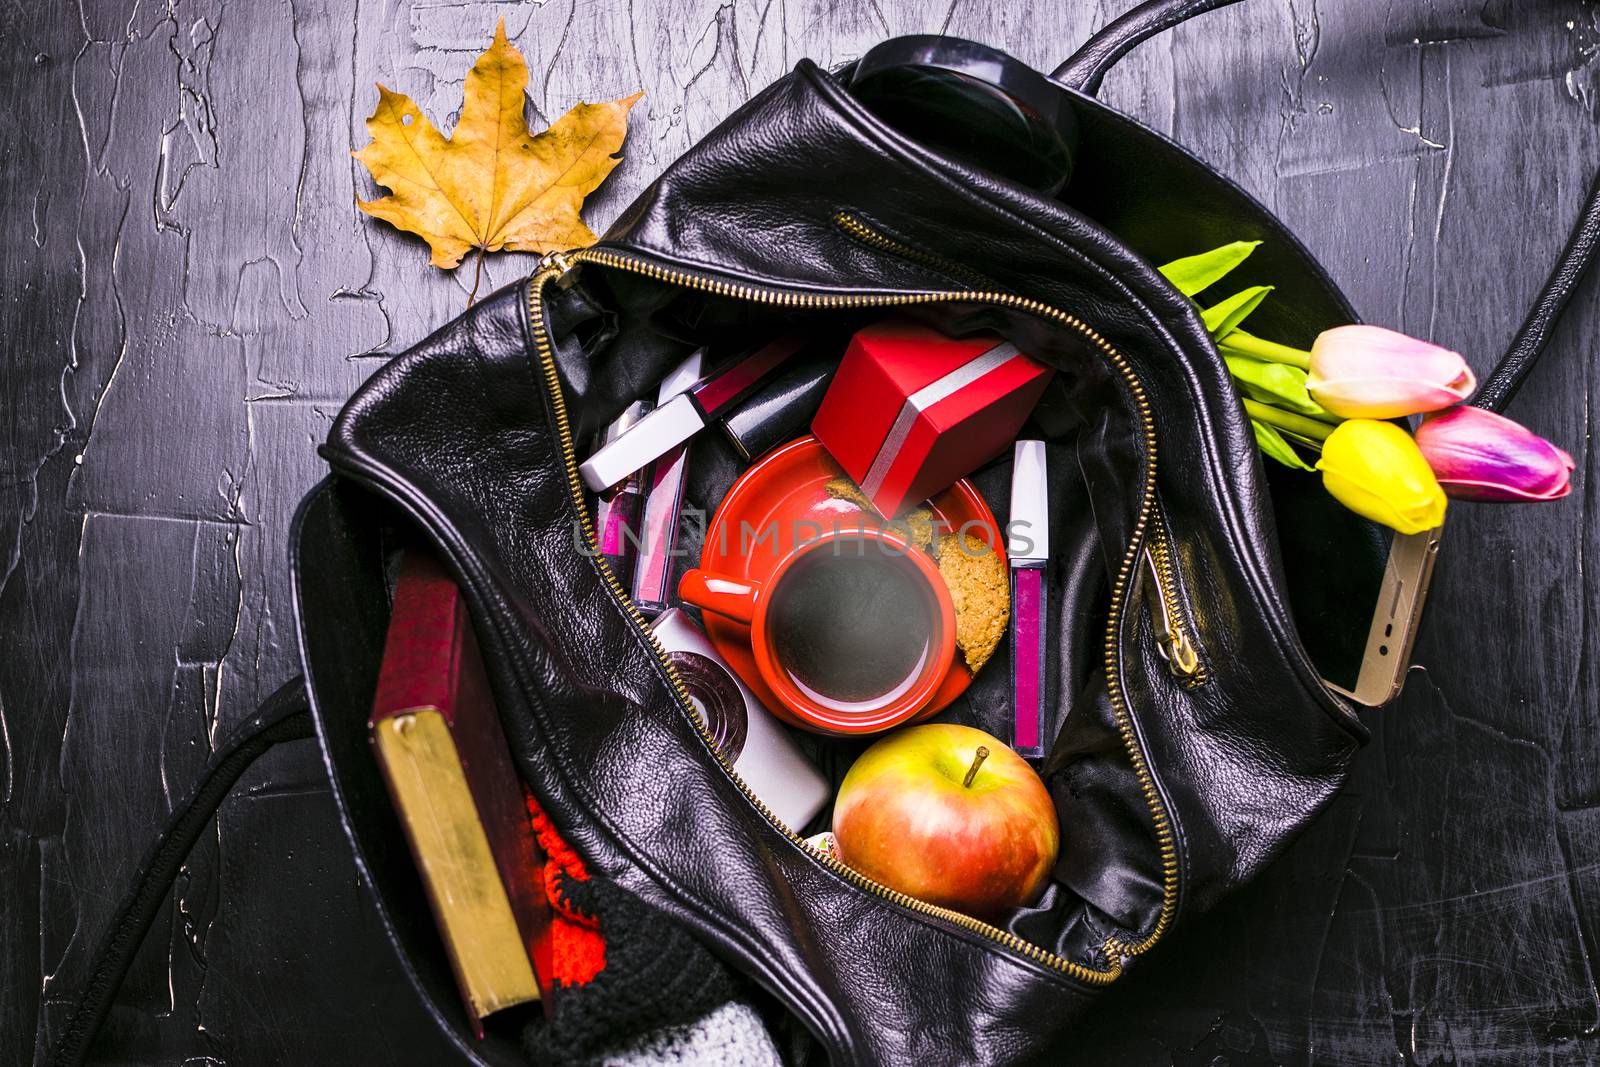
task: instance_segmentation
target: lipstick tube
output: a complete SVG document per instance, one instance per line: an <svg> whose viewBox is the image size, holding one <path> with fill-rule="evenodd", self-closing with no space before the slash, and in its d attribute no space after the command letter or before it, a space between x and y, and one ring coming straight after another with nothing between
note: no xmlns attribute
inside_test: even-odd
<svg viewBox="0 0 1600 1067"><path fill-rule="evenodd" d="M771 341L738 357L684 389L639 421L629 432L602 446L579 467L583 480L592 490L603 492L685 442L709 424L719 413L728 410L774 374L787 360L804 346L804 338L791 336Z"/></svg>
<svg viewBox="0 0 1600 1067"><path fill-rule="evenodd" d="M619 581L625 584L631 581L640 540L640 524L643 507L643 489L640 476L628 476L619 484L598 496L595 511L595 531L600 556L606 560ZM641 420L652 406L646 401L635 401L601 433L601 444L618 439Z"/></svg>
<svg viewBox="0 0 1600 1067"><path fill-rule="evenodd" d="M1012 747L1023 757L1043 757L1054 740L1057 725L1047 695L1048 588L1045 580L1049 557L1049 501L1045 444L1039 440L1020 440L1015 443L1009 523L1007 531L1011 581L1011 609Z"/></svg>
<svg viewBox="0 0 1600 1067"><path fill-rule="evenodd" d="M674 550L677 541L690 443L685 441L670 448L657 458L650 470L641 523L642 533L638 559L630 591L635 604L649 617L667 610ZM698 382L704 372L705 348L693 353L664 378L658 389L657 408L670 404Z"/></svg>
<svg viewBox="0 0 1600 1067"><path fill-rule="evenodd" d="M837 342L809 346L807 351L789 360L782 371L721 415L718 421L727 438L745 461L753 461L774 447L806 432L821 404L840 361L843 345Z"/></svg>

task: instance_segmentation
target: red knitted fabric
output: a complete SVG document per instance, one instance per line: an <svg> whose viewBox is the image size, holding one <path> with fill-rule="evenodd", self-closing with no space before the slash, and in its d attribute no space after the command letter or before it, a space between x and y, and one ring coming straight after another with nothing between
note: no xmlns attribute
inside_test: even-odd
<svg viewBox="0 0 1600 1067"><path fill-rule="evenodd" d="M533 797L527 797L528 824L547 854L545 892L552 908L548 939L550 984L555 995L545 998L546 1013L528 1019L523 1032L524 1050L531 1064L592 1064L621 1062L610 1054L659 1033L689 1026L741 995L732 973L683 927L597 871L592 875Z"/></svg>
<svg viewBox="0 0 1600 1067"><path fill-rule="evenodd" d="M582 860L561 837L530 791L525 792L530 819L540 845L548 858L545 865L545 887L552 911L551 939L553 976L556 983L569 986L586 984L604 969L606 961L606 946L597 918L577 912L571 905L563 889L565 880L586 881L589 876Z"/></svg>

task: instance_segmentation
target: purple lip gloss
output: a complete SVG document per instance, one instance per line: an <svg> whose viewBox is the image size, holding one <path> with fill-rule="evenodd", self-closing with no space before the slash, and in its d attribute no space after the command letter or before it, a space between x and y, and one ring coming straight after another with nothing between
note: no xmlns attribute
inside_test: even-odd
<svg viewBox="0 0 1600 1067"><path fill-rule="evenodd" d="M595 532L600 554L608 563L619 581L625 584L632 579L639 539L639 527L643 503L643 489L639 475L633 475L597 497L595 512ZM601 433L601 445L618 438L639 421L651 408L647 401L635 401Z"/></svg>
<svg viewBox="0 0 1600 1067"><path fill-rule="evenodd" d="M674 549L677 541L690 442L686 440L662 453L651 468L644 502L640 550L630 592L635 603L646 615L653 616L667 610ZM658 387L657 406L658 410L693 387L703 374L705 349L693 353L664 378Z"/></svg>
<svg viewBox="0 0 1600 1067"><path fill-rule="evenodd" d="M1054 740L1047 708L1046 680L1047 588L1044 580L1049 556L1048 484L1044 441L1019 439L1015 446L1007 546L1011 570L1012 703L1013 711L1011 746L1023 757L1043 757Z"/></svg>

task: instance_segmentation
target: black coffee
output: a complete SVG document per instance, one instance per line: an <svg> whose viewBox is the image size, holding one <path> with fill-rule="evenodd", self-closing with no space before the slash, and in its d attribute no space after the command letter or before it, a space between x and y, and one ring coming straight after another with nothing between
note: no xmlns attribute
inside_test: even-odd
<svg viewBox="0 0 1600 1067"><path fill-rule="evenodd" d="M819 704L839 711L869 712L896 700L916 682L931 654L936 607L925 580L909 559L876 541L849 537L812 550L785 573L768 611L768 626L773 654L800 690Z"/></svg>

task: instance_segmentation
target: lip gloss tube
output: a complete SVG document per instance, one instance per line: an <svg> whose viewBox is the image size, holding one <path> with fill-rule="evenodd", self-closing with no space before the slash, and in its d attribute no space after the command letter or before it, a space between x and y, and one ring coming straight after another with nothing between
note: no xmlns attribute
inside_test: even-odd
<svg viewBox="0 0 1600 1067"><path fill-rule="evenodd" d="M657 458L650 472L641 523L642 537L630 592L637 607L649 617L667 610L674 549L677 541L690 441L685 441L670 448ZM706 350L699 348L663 379L658 389L657 408L668 404L691 388L702 376Z"/></svg>
<svg viewBox="0 0 1600 1067"><path fill-rule="evenodd" d="M1048 626L1048 589L1045 580L1049 557L1049 502L1045 444L1039 440L1018 440L1015 445L1008 536L1008 552L1011 571L1012 727L1011 746L1023 757L1043 757L1054 740L1055 725L1047 699L1046 642Z"/></svg>
<svg viewBox="0 0 1600 1067"><path fill-rule="evenodd" d="M606 560L619 581L625 585L632 580L637 551L640 541L639 529L643 504L642 479L637 475L630 475L617 486L598 495L595 511L595 531L600 556ZM601 444L617 439L640 421L652 406L646 401L635 401L601 433Z"/></svg>
<svg viewBox="0 0 1600 1067"><path fill-rule="evenodd" d="M693 436L724 411L755 390L806 344L803 337L786 335L743 354L689 385L639 421L629 432L602 446L579 467L583 480L592 490L601 491L617 484Z"/></svg>

